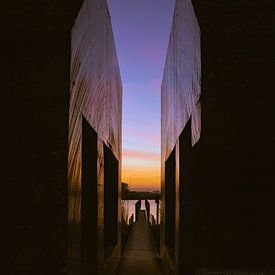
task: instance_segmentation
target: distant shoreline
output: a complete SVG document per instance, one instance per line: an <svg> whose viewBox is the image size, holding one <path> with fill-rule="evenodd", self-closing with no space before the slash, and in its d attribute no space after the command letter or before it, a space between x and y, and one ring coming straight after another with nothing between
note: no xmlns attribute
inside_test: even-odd
<svg viewBox="0 0 275 275"><path fill-rule="evenodd" d="M147 199L148 200L159 199L160 195L160 192L158 191L151 191L153 192L145 191L129 191L122 194L122 199L125 200L139 200L139 199L143 200Z"/></svg>

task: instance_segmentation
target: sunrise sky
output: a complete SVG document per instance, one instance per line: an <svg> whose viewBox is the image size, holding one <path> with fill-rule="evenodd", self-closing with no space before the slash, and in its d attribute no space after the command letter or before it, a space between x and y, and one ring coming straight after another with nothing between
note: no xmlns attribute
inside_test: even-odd
<svg viewBox="0 0 275 275"><path fill-rule="evenodd" d="M141 190L160 190L160 89L165 60L173 14L174 6L174 0L108 0L109 7L120 69L123 87L123 98L122 147L123 151L122 162L122 181L130 184L130 189Z"/></svg>

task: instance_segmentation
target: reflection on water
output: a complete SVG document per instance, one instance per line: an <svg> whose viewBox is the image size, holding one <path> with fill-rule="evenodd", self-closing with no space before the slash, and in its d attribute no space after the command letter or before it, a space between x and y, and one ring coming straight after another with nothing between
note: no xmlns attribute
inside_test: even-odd
<svg viewBox="0 0 275 275"><path fill-rule="evenodd" d="M135 222L135 205L138 200L122 200L122 216L126 223L128 223L131 216L133 215ZM157 210L157 205L155 202L155 200L148 200L148 201L150 204L150 212L154 217L156 220ZM145 202L143 199L141 202L141 209L145 209Z"/></svg>

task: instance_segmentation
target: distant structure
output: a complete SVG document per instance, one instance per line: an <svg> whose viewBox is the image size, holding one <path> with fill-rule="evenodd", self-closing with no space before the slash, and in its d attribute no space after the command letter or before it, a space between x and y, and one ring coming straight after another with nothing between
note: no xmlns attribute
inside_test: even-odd
<svg viewBox="0 0 275 275"><path fill-rule="evenodd" d="M1 101L1 111L3 115L1 135L2 148L1 176L2 200L5 212L2 218L3 237L7 240L3 245L2 269L5 274L39 274L43 275L64 274L113 274L120 258L120 207L121 189L120 185L121 163L121 83L108 8L105 0L47 1L10 2L5 0L1 3L0 16L3 20L1 27L2 42L1 49L1 60L5 66L5 73L1 75L1 88L4 92Z"/></svg>
<svg viewBox="0 0 275 275"><path fill-rule="evenodd" d="M271 192L274 181L274 128L271 122L274 117L274 89L272 71L273 65L271 40L272 34L271 10L274 5L269 1L230 1L176 0L174 15L163 78L161 95L162 163L161 231L160 248L165 274L211 274L218 271L222 274L239 274L242 270L267 272L274 269L273 244L274 223L272 219L274 208Z"/></svg>
<svg viewBox="0 0 275 275"><path fill-rule="evenodd" d="M159 192L140 191L128 191L123 194L123 199L128 200L159 200L160 194Z"/></svg>

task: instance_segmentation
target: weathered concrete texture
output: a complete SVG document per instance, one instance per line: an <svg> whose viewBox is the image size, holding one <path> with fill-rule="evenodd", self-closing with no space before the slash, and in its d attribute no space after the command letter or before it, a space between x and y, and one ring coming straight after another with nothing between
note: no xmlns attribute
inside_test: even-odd
<svg viewBox="0 0 275 275"><path fill-rule="evenodd" d="M164 160L167 159L174 147L175 143L190 117L192 120L192 141L193 145L199 140L201 129L201 114L200 105L201 83L201 63L200 30L192 4L191 0L185 0L181 1L176 1L174 16L170 36L161 89L161 111L162 149Z"/></svg>
<svg viewBox="0 0 275 275"><path fill-rule="evenodd" d="M178 255L175 250L175 247L166 247L165 243L169 243L173 246L178 243L178 238L174 238L173 231L176 229L178 237L179 233L179 227L165 222L165 217L173 223L176 219L179 224L179 211L175 212L175 198L169 198L165 192L165 179L170 180L169 184L175 184L174 179L166 178L165 173L176 173L172 168L172 171L165 170L165 163L173 150L180 135L189 120L191 120L192 144L196 144L200 137L201 131L201 109L200 105L201 87L201 59L200 30L191 0L185 0L181 1L176 1L173 22L171 30L161 90L161 164L162 170L161 179L162 196L161 221L161 254L165 269L174 272L174 260L170 258L171 255ZM170 188L170 194L174 194L175 186ZM170 167L174 167L174 163L170 163ZM170 232L165 233L165 225L167 226L166 230ZM170 213L165 214L166 208ZM170 216L175 214L175 218ZM168 254L168 249L170 252L170 256ZM165 199L169 199L166 203Z"/></svg>
<svg viewBox="0 0 275 275"><path fill-rule="evenodd" d="M138 275L142 274L147 275L159 275L163 274L160 257L158 252L152 230L146 218L145 210L141 210L140 212L138 221L134 225L125 248L121 262L118 271L117 275Z"/></svg>
<svg viewBox="0 0 275 275"><path fill-rule="evenodd" d="M162 233L161 244L166 273L195 274L195 270L240 270L240 272L267 272L274 269L275 260L273 250L275 224L273 220L274 204L271 193L274 188L274 175L273 168L275 161L274 105L275 101L273 72L274 60L272 39L274 35L272 11L275 6L274 1L213 1L193 0L193 4L201 32L201 63L202 69L201 90L201 132L200 139L192 148L193 132L192 124L187 124L176 141L169 136L162 136L162 148L166 148L167 140L173 140L174 144L169 145L169 150L162 149L162 185L163 197L165 196L164 173L164 163L173 148L176 148L176 166L175 179L177 192L175 197L176 211L176 237L179 241L175 248L176 262L171 261L164 244L164 225L165 201L162 199ZM174 39L184 41L186 29L182 28L180 33L173 29L171 33L177 33ZM170 71L171 82L178 82L177 70L182 67L178 66ZM182 5L176 4L175 17L186 14ZM174 104L168 102L169 110L174 113ZM177 59L177 55L168 55L169 59ZM176 94L174 87L169 93ZM170 124L179 122L178 118ZM193 67L189 68L193 73ZM176 2L187 2L182 0ZM164 114L169 112L164 110Z"/></svg>
<svg viewBox="0 0 275 275"><path fill-rule="evenodd" d="M104 144L109 148L119 162L119 172L121 165L121 122L122 100L122 87L108 8L105 0L86 0L83 5L72 29L71 64L71 78L70 101L69 124L69 172L68 176L69 184L69 252L70 274L80 274L81 266L81 200L82 178L81 172L82 168L81 156L82 136L82 115L96 132L98 137L97 164L97 182L90 183L97 185L98 217L97 243L98 249L98 274L102 274L106 272L114 273L114 269L120 258L120 230L117 231L117 244L114 249L113 254L109 258L104 257L104 188L104 161ZM118 205L112 207L118 207L118 215L117 219L120 219L120 199ZM118 194L111 194L114 196L120 196L120 188Z"/></svg>

